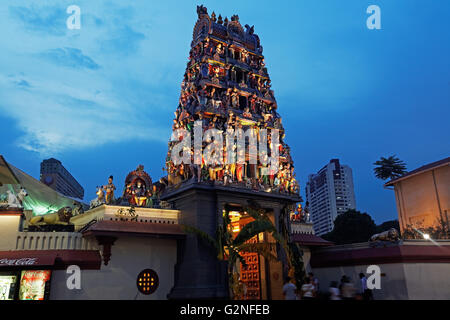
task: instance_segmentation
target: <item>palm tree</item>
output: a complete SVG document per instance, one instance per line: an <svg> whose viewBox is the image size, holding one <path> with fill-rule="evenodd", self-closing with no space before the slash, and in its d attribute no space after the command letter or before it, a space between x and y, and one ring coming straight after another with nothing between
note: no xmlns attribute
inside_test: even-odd
<svg viewBox="0 0 450 320"><path fill-rule="evenodd" d="M273 249L271 243L248 243L247 241L258 235L259 233L266 232L277 233L270 220L262 218L259 213L252 209L246 210L255 220L245 225L234 239L231 232L231 220L229 216L230 208L225 206L222 223L217 226L215 237L213 237L207 233L195 227L186 225L182 225L184 231L197 235L197 237L213 248L219 261L228 260L228 272L229 286L232 299L236 296L238 286L238 282L236 266L238 260L245 265L245 261L241 255L242 252L254 252L259 254L272 261L279 259L272 253Z"/></svg>
<svg viewBox="0 0 450 320"><path fill-rule="evenodd" d="M394 179L403 176L406 172L406 164L394 155L387 158L382 157L377 161L373 164L376 166L374 169L375 176L380 179L385 180L390 179Z"/></svg>

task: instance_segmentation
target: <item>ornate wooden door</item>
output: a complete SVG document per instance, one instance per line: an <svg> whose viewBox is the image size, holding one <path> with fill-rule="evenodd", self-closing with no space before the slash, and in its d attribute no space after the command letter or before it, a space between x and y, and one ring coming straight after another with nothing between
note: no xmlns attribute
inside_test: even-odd
<svg viewBox="0 0 450 320"><path fill-rule="evenodd" d="M260 262L259 255L256 253L243 252L241 255L246 260L246 265L241 263L241 272L240 277L245 286L244 295L243 300L261 300L261 289L260 266ZM254 220L253 218L247 217L239 221L241 229L246 224ZM258 237L256 236L248 241L250 243L258 243Z"/></svg>

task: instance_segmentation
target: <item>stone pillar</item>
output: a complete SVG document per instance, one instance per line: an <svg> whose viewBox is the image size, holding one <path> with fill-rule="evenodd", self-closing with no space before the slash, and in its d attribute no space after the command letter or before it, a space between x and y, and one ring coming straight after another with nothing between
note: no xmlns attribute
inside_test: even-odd
<svg viewBox="0 0 450 320"><path fill-rule="evenodd" d="M186 240L180 242L178 246L178 260L175 269L175 283L173 288L168 296L169 299L224 299L228 298L228 288L226 274L226 262L217 260L216 254L214 250L195 235L187 233ZM181 210L179 223L191 226L200 229L215 238L216 231L218 220L218 206L216 196L214 190L202 190L192 187L166 199L174 204L176 209Z"/></svg>

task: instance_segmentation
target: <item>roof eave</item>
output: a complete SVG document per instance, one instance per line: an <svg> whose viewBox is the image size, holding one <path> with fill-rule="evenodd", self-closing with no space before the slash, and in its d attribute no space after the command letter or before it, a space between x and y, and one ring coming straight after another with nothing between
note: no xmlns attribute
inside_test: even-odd
<svg viewBox="0 0 450 320"><path fill-rule="evenodd" d="M392 186L396 183L398 182L417 175L420 174L445 166L450 164L450 162L444 162L434 166L409 174L405 174L405 175L398 178L392 180L384 184L384 187Z"/></svg>

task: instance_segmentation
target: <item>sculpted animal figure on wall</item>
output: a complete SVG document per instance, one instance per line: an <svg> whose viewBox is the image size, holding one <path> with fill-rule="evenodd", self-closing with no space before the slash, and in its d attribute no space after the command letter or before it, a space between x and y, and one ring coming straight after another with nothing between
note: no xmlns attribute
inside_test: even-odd
<svg viewBox="0 0 450 320"><path fill-rule="evenodd" d="M55 212L56 213L47 214L30 218L29 225L55 225L57 224L62 225L66 225L70 223L70 219L72 216L72 208L68 207L64 207Z"/></svg>
<svg viewBox="0 0 450 320"><path fill-rule="evenodd" d="M93 200L91 200L90 205L90 209L94 208L101 205L105 203L105 195L102 187L97 187L97 192L96 190L97 198Z"/></svg>
<svg viewBox="0 0 450 320"><path fill-rule="evenodd" d="M27 191L23 188L21 188L17 194L14 193L9 190L6 191L6 203L5 203L1 205L2 207L11 208L23 208L23 202L24 198L28 195Z"/></svg>
<svg viewBox="0 0 450 320"><path fill-rule="evenodd" d="M381 233L375 234L372 236L371 237L369 241L371 242L382 241L387 241L394 242L399 240L400 238L399 232L394 228L392 228L388 230Z"/></svg>

